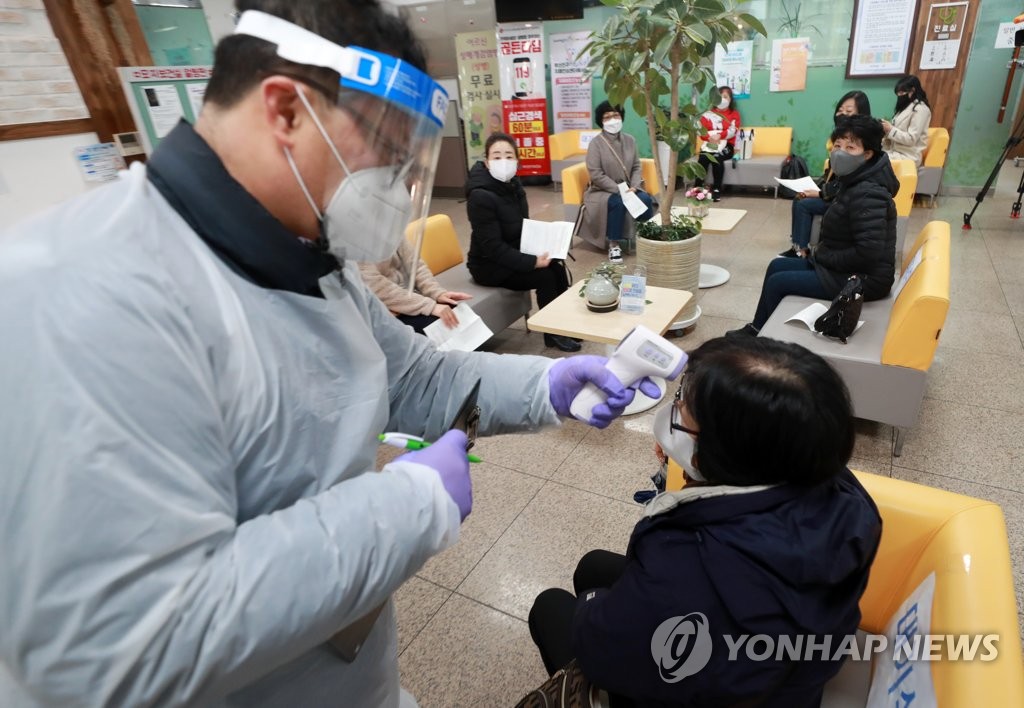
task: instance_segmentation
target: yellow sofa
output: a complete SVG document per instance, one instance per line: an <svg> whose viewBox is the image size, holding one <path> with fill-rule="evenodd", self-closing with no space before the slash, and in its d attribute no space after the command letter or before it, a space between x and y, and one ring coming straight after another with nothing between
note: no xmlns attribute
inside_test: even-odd
<svg viewBox="0 0 1024 708"><path fill-rule="evenodd" d="M1024 676L1012 564L1004 519L1000 507L993 503L913 483L865 473L854 472L877 505L883 520L882 538L860 606L862 614L861 630L881 635L906 597L933 571L936 577L931 622L931 634L999 634L998 657L992 661L937 661L929 663L939 708L972 708L976 706L1024 706ZM673 463L669 465L666 489L677 490L685 486L681 469ZM863 686L864 698L869 687Z"/></svg>
<svg viewBox="0 0 1024 708"><path fill-rule="evenodd" d="M583 197L590 183L589 173L585 163L579 163L562 170L561 179L563 200L564 220L574 222L578 217L583 204ZM641 158L641 165L645 191L654 196L660 195L661 184L657 177L657 172L654 160L650 158ZM579 236L588 242L601 249L605 248L607 244L605 234L589 234L581 230ZM627 222L627 234L632 237L634 223L630 218Z"/></svg>
<svg viewBox="0 0 1024 708"><path fill-rule="evenodd" d="M745 134L753 130L754 136L751 158L731 161L725 167L723 185L763 187L771 188L777 197L778 185L774 178L780 176L783 161L791 154L793 128L784 126L752 126L741 128Z"/></svg>
<svg viewBox="0 0 1024 708"><path fill-rule="evenodd" d="M468 293L474 297L467 302L493 333L501 332L518 319L527 315L531 309L532 301L529 291L521 292L503 288L482 286L473 280L465 264L462 250L452 220L446 215L431 215L425 221L424 232L420 256L440 284L448 290ZM406 230L406 238L414 245L421 221L417 220L410 223Z"/></svg>
<svg viewBox="0 0 1024 708"><path fill-rule="evenodd" d="M585 160L587 148L583 146L583 137L588 136L592 138L601 131L597 129L589 130L574 129L548 135L548 147L551 164L552 179L556 183L560 182L563 170Z"/></svg>
<svg viewBox="0 0 1024 708"><path fill-rule="evenodd" d="M824 357L841 375L850 391L856 417L893 425L896 429L892 454L900 456L907 430L916 423L925 392L927 376L949 308L950 290L950 227L947 222L933 221L925 226L913 243L906 269L916 262L914 257L920 252L921 257L898 294L900 277L887 298L864 304L861 317L865 324L851 336L846 344L819 336L802 325L789 324L785 321L817 300L792 295L784 298L760 332L761 336L797 343Z"/></svg>
<svg viewBox="0 0 1024 708"><path fill-rule="evenodd" d="M919 179L917 187L917 193L932 196L932 206L940 190L942 177L950 143L950 136L947 128L937 127L928 128L928 137L921 167L919 171Z"/></svg>

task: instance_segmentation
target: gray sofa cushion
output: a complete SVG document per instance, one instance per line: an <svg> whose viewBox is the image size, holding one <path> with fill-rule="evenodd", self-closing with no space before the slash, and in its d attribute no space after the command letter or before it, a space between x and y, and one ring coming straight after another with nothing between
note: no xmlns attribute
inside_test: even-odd
<svg viewBox="0 0 1024 708"><path fill-rule="evenodd" d="M474 297L467 302L481 318L491 331L495 333L501 332L518 319L529 313L532 303L529 291L518 292L502 288L478 285L473 280L464 262L435 276L438 282L447 290L464 292Z"/></svg>
<svg viewBox="0 0 1024 708"><path fill-rule="evenodd" d="M760 336L799 344L825 358L839 373L850 391L855 416L901 427L911 427L916 422L925 391L926 371L882 364L880 360L893 302L891 294L887 299L864 304L861 318L866 323L850 337L847 344L826 338L809 330L801 323L785 323L789 318L812 303L821 301L803 297L790 296L783 299L761 331Z"/></svg>

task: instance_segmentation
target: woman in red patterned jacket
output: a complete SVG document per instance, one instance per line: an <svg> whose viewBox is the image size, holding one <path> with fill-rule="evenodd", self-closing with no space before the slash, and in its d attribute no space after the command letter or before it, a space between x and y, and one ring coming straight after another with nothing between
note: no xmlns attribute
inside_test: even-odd
<svg viewBox="0 0 1024 708"><path fill-rule="evenodd" d="M732 158L741 122L740 114L736 109L732 88L723 85L718 88L720 102L701 115L701 123L703 128L701 152L698 161L706 170L710 169L713 175L713 201L720 202L725 163ZM703 180L696 180L697 185L703 185ZM717 162L711 162L710 156L716 158Z"/></svg>

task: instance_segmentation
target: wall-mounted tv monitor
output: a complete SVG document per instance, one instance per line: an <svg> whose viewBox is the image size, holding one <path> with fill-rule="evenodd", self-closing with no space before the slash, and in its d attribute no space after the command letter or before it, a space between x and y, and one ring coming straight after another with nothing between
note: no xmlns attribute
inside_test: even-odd
<svg viewBox="0 0 1024 708"><path fill-rule="evenodd" d="M496 21L500 23L571 19L583 19L583 0L495 0Z"/></svg>

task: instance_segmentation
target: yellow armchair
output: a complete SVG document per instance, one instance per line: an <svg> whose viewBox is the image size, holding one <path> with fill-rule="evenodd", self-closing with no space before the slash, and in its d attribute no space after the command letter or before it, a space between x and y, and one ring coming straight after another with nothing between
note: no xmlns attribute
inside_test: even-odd
<svg viewBox="0 0 1024 708"><path fill-rule="evenodd" d="M464 258L454 226L449 216L445 215L433 215L426 218L420 258L425 262L432 274L437 275L462 263ZM421 220L417 220L410 223L407 227L405 233L407 240L415 246L415 238Z"/></svg>
<svg viewBox="0 0 1024 708"><path fill-rule="evenodd" d="M862 614L861 630L881 634L904 600L933 571L936 577L931 622L931 634L998 634L998 657L992 661L936 661L929 663L939 708L956 708L972 706L1024 706L1024 674L1012 567L1004 519L1000 507L994 503L904 481L866 473L854 472L877 505L883 520L882 538L860 606ZM682 471L676 463L669 463L667 490L678 490L684 485Z"/></svg>
<svg viewBox="0 0 1024 708"><path fill-rule="evenodd" d="M909 217L912 208L918 182L918 171L912 160L892 160L892 167L900 183L899 191L894 199L898 217Z"/></svg>

